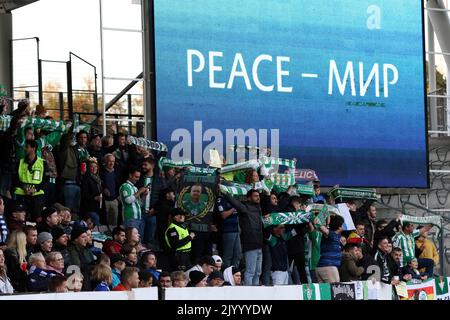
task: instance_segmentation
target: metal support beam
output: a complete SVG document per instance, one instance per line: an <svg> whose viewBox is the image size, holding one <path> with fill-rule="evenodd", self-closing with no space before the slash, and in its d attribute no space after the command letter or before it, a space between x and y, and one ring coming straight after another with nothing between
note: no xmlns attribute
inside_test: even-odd
<svg viewBox="0 0 450 320"><path fill-rule="evenodd" d="M42 60L40 59L38 59L38 103L41 105L43 105L43 85L42 64Z"/></svg>
<svg viewBox="0 0 450 320"><path fill-rule="evenodd" d="M144 129L144 136L149 139L156 139L156 114L155 75L154 39L154 14L153 1L141 0L141 12L143 35L143 43L142 47L143 51L144 89L144 118L146 121Z"/></svg>
<svg viewBox="0 0 450 320"><path fill-rule="evenodd" d="M429 92L436 92L436 82L435 55L430 53L428 55L428 68L429 88ZM429 107L431 127L433 131L437 130L437 117L436 102L436 98L432 97L429 97L430 101ZM434 40L434 32L432 24L430 19L428 16L427 21L428 31L427 35L428 41L428 51L435 51Z"/></svg>
<svg viewBox="0 0 450 320"><path fill-rule="evenodd" d="M67 69L67 90L68 96L67 98L69 118L72 119L73 117L73 101L72 82L72 70L71 61L69 61L66 63Z"/></svg>
<svg viewBox="0 0 450 320"><path fill-rule="evenodd" d="M59 95L59 108L60 116L60 120L64 120L64 94L63 92L59 92L58 97Z"/></svg>
<svg viewBox="0 0 450 320"><path fill-rule="evenodd" d="M132 118L132 96L131 94L127 94L127 103L128 119L131 120ZM132 124L132 122L128 122L128 134L131 134Z"/></svg>
<svg viewBox="0 0 450 320"><path fill-rule="evenodd" d="M8 95L12 96L12 54L11 50L12 46L11 44L12 36L12 17L11 13L0 13L0 85L3 85L8 94Z"/></svg>

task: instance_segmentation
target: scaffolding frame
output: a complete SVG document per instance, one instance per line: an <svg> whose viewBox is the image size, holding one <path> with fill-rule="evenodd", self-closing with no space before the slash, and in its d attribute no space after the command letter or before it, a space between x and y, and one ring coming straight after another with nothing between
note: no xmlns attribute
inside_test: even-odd
<svg viewBox="0 0 450 320"><path fill-rule="evenodd" d="M131 126L131 122L140 123L144 122L144 137L148 139L148 134L149 130L148 125L148 108L150 107L146 102L146 82L145 71L142 78L130 77L120 77L112 75L104 76L106 75L104 62L105 58L104 43L104 31L115 32L138 33L142 34L142 59L143 71L146 70L146 55L145 26L145 20L147 16L144 11L144 3L146 0L140 0L141 10L141 29L136 29L120 28L112 26L104 26L103 21L103 0L99 0L100 26L100 39L101 61L101 76L102 90L101 94L102 98L102 111L103 135L106 135L107 123L110 122L128 122ZM136 83L139 82L144 82L143 114L144 120L140 120L129 117L125 119L121 119L112 117L107 117L107 107L109 103L106 102L106 81L128 81ZM137 4L133 2L130 4ZM115 99L120 97L116 96Z"/></svg>

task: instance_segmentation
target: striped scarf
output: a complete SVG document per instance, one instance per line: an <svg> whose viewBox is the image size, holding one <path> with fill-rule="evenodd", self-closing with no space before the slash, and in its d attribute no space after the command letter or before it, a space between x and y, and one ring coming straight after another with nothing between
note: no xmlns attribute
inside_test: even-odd
<svg viewBox="0 0 450 320"><path fill-rule="evenodd" d="M8 115L0 115L0 131L6 131L10 126L12 117Z"/></svg>
<svg viewBox="0 0 450 320"><path fill-rule="evenodd" d="M192 166L191 166L187 168L187 170L189 173L201 175L209 175L216 174L216 170L218 169L210 168L203 168Z"/></svg>
<svg viewBox="0 0 450 320"><path fill-rule="evenodd" d="M341 188L337 187L339 188L334 188L329 192L335 199L344 198L363 199L367 199L378 200L379 196L374 190L370 189L363 189L345 188Z"/></svg>
<svg viewBox="0 0 450 320"><path fill-rule="evenodd" d="M295 169L296 162L295 160L291 160L279 158L269 157L263 157L259 159L261 165L271 167L279 165L286 166L290 168L291 169Z"/></svg>
<svg viewBox="0 0 450 320"><path fill-rule="evenodd" d="M426 224L432 224L440 229L442 228L442 217L438 216L417 217L415 216L403 215L401 219L402 223L404 222L408 222L421 225Z"/></svg>
<svg viewBox="0 0 450 320"><path fill-rule="evenodd" d="M132 136L128 136L128 141L132 144L134 144L138 146L143 147L149 150L164 151L168 151L167 147L164 143L152 141L144 138L140 138Z"/></svg>
<svg viewBox="0 0 450 320"><path fill-rule="evenodd" d="M40 276L41 277L48 278L52 278L56 274L47 272L46 271L39 268L35 266L31 266L28 272L28 274L36 274Z"/></svg>
<svg viewBox="0 0 450 320"><path fill-rule="evenodd" d="M8 231L6 222L4 218L4 214L0 215L0 245L6 244L6 240L8 235Z"/></svg>
<svg viewBox="0 0 450 320"><path fill-rule="evenodd" d="M318 219L318 223L314 226L317 228L324 224L329 216L331 212L337 211L337 209L331 206L320 204L316 206L312 204L308 206L305 211L287 212L275 212L268 215L263 220L265 227L272 225L291 224L301 224L311 222L311 223L316 219ZM315 212L319 212L316 216Z"/></svg>
<svg viewBox="0 0 450 320"><path fill-rule="evenodd" d="M246 195L249 190L251 190L252 187L250 185L244 184L240 184L234 183L230 185L225 185L221 184L219 185L220 189L223 193L227 193L233 196L242 196Z"/></svg>
<svg viewBox="0 0 450 320"><path fill-rule="evenodd" d="M274 173L270 175L270 178L272 182L275 186L284 187L288 187L295 184L295 181L294 174L288 174Z"/></svg>
<svg viewBox="0 0 450 320"><path fill-rule="evenodd" d="M266 178L258 182L253 184L253 188L257 190L262 190L266 192L270 192L273 189L274 185L274 184L271 179L266 179Z"/></svg>
<svg viewBox="0 0 450 320"><path fill-rule="evenodd" d="M225 166L221 169L221 173L227 173L241 170L250 169L258 169L260 165L259 161L255 159L231 165L227 165Z"/></svg>
<svg viewBox="0 0 450 320"><path fill-rule="evenodd" d="M29 117L22 123L22 127L28 127L30 126L34 128L34 129L38 128L42 130L49 131L57 131L55 130L63 131L66 129L66 125L63 121L59 121L48 119Z"/></svg>
<svg viewBox="0 0 450 320"><path fill-rule="evenodd" d="M301 224L310 222L313 216L311 212L298 211L296 212L282 212L272 213L265 217L264 216L263 222L265 227L273 225L290 224Z"/></svg>
<svg viewBox="0 0 450 320"><path fill-rule="evenodd" d="M158 163L159 168L160 168L162 171L164 167L185 167L192 166L192 162L190 160L174 161L165 157L161 157Z"/></svg>

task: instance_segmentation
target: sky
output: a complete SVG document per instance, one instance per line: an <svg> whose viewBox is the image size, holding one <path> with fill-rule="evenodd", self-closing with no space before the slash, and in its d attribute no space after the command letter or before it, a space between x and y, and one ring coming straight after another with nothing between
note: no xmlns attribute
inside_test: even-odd
<svg viewBox="0 0 450 320"><path fill-rule="evenodd" d="M41 0L32 4L13 11L13 39L28 37L40 37L40 59L68 61L69 57L69 52L73 52L97 67L99 93L101 89L101 64L99 0ZM104 62L105 76L134 78L142 71L142 50L140 33L104 31ZM103 0L103 23L104 27L135 29L141 29L141 6L135 3L140 0ZM37 85L36 41L14 41L14 54L15 86L24 86ZM60 63L43 63L43 82L56 82L61 84L61 89L66 90L66 80L65 65ZM94 76L92 68L76 60L73 65L73 80L75 89L83 89L85 78ZM115 93L121 90L129 81L123 81L110 80L105 82L105 93ZM444 73L446 68L441 55L436 55L437 68ZM136 85L132 93L143 92ZM436 39L436 51L441 51Z"/></svg>
<svg viewBox="0 0 450 320"><path fill-rule="evenodd" d="M41 0L32 4L13 11L13 38L40 37L40 59L68 61L69 57L69 52L73 52L97 67L99 92L101 89L101 58L99 0ZM142 70L142 57L141 34L128 32L104 31L104 62L105 76L116 77L135 78ZM103 0L102 4L103 12L103 27L135 29L141 29L141 6L133 3L137 0ZM37 85L36 40L14 41L14 54L15 86L22 85ZM47 63L43 62L43 82L58 82L62 84L62 89L65 89L66 78L65 65L58 63ZM83 79L87 77L93 77L93 69L75 58L73 68L74 88L81 89L84 85ZM110 80L105 83L106 93L114 93L120 91L129 81L114 81Z"/></svg>

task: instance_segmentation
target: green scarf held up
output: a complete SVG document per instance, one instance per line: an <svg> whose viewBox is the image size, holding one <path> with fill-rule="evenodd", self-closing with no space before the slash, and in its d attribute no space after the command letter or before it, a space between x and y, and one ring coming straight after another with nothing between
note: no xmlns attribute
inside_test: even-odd
<svg viewBox="0 0 450 320"><path fill-rule="evenodd" d="M230 165L226 165L221 169L221 173L227 173L241 170L248 169L258 169L260 165L258 160L253 159L255 160L251 160L244 162L238 163Z"/></svg>
<svg viewBox="0 0 450 320"><path fill-rule="evenodd" d="M440 229L442 229L442 217L438 216L417 217L416 216L403 215L401 219L402 223L404 222L408 222L421 225L427 224L431 224L439 228Z"/></svg>
<svg viewBox="0 0 450 320"><path fill-rule="evenodd" d="M187 171L193 174L202 175L212 175L217 173L217 169L213 168L204 168L192 166L188 166L190 167L187 167Z"/></svg>
<svg viewBox="0 0 450 320"><path fill-rule="evenodd" d="M377 201L379 197L379 196L374 190L370 189L364 189L344 188L333 188L329 193L336 199L342 198L355 199L369 199Z"/></svg>
<svg viewBox="0 0 450 320"><path fill-rule="evenodd" d="M190 160L174 161L165 157L161 157L158 163L160 170L163 170L164 167L180 167L178 168L192 166L192 162Z"/></svg>
<svg viewBox="0 0 450 320"><path fill-rule="evenodd" d="M272 225L277 225L286 224L290 225L307 223L311 221L312 212L297 211L295 212L278 212L272 213L267 216L263 218L264 228Z"/></svg>
<svg viewBox="0 0 450 320"><path fill-rule="evenodd" d="M334 213L338 212L337 208L328 205L320 204L315 204L311 205L308 205L305 211L287 212L275 212L268 215L263 220L265 227L270 225L291 224L301 224L311 222L312 224L316 217L319 221L314 227L317 228L324 224L332 212ZM315 212L319 212L316 216Z"/></svg>
<svg viewBox="0 0 450 320"><path fill-rule="evenodd" d="M141 138L132 136L128 136L128 141L132 144L145 148L148 150L164 151L168 151L167 147L164 143L148 140L144 138Z"/></svg>
<svg viewBox="0 0 450 320"><path fill-rule="evenodd" d="M295 160L283 159L282 158L266 157L265 156L259 159L259 160L262 166L263 165L271 167L275 165L287 166L288 167L292 169L295 169L296 162Z"/></svg>
<svg viewBox="0 0 450 320"><path fill-rule="evenodd" d="M225 193L227 193L233 196L245 196L250 189L251 191L251 185L234 183L230 185L226 185L220 184L220 190Z"/></svg>
<svg viewBox="0 0 450 320"><path fill-rule="evenodd" d="M270 175L270 178L273 183L275 186L284 187L288 187L295 184L295 181L294 174L288 174L274 173Z"/></svg>

